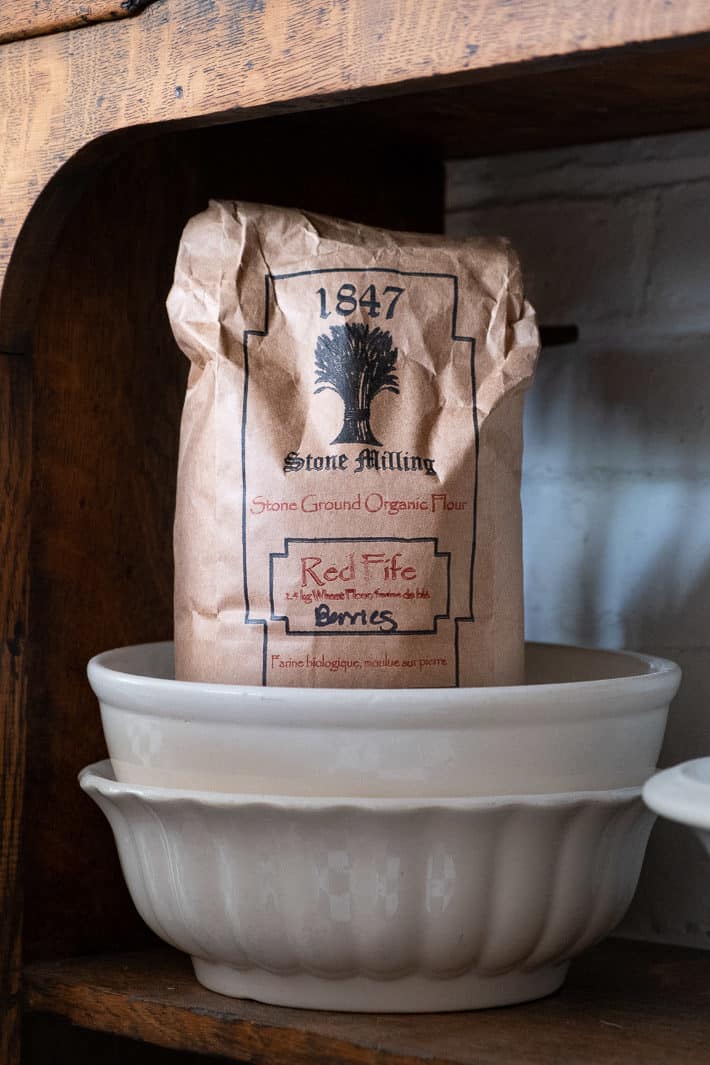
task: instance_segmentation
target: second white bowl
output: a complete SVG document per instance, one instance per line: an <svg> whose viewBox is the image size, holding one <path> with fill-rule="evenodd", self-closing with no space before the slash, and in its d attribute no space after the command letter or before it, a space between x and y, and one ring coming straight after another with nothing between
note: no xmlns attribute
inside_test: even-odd
<svg viewBox="0 0 710 1065"><path fill-rule="evenodd" d="M653 817L643 806L637 789L560 795L438 800L256 797L142 787L115 782L107 762L84 769L79 782L110 819L130 893L141 916L158 936L192 956L198 981L217 992L285 1005L338 1010L411 1011L470 1009L517 1002L551 993L563 983L569 959L611 931L632 899Z"/></svg>
<svg viewBox="0 0 710 1065"><path fill-rule="evenodd" d="M103 726L116 777L127 783L263 794L379 796L415 795L432 796L523 794L637 786L653 773L663 737L669 703L678 688L681 670L673 663L639 654L528 644L526 685L515 687L386 690L247 687L174 681L172 643L123 648L101 654L88 663L89 681L100 702Z"/></svg>

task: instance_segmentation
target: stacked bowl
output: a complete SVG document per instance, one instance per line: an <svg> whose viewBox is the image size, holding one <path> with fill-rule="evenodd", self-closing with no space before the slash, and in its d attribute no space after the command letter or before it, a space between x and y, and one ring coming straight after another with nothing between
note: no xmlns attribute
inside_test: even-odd
<svg viewBox="0 0 710 1065"><path fill-rule="evenodd" d="M614 929L632 898L653 817L640 800L641 787L654 770L680 670L671 662L638 654L530 644L527 649L527 683L516 687L390 690L261 688L174 681L172 644L162 643L109 651L89 663L89 681L99 700L110 760L83 770L80 784L106 814L114 833L129 890L143 919L164 940L191 955L198 980L212 990L283 1005L348 1010L407 1011L466 1009L519 1002L552 992L562 984L570 958Z"/></svg>

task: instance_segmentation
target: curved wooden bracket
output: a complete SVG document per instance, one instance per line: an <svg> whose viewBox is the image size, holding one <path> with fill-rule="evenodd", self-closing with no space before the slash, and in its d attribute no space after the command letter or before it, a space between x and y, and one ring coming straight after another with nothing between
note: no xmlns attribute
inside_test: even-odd
<svg viewBox="0 0 710 1065"><path fill-rule="evenodd" d="M33 0L4 0L0 30L0 45L16 40L61 32L100 22L116 20L137 14L155 0L42 0L38 3Z"/></svg>

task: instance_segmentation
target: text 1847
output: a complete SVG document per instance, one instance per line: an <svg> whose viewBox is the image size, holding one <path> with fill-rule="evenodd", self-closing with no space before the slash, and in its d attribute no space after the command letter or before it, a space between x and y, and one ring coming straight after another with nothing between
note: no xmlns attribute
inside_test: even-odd
<svg viewBox="0 0 710 1065"><path fill-rule="evenodd" d="M359 306L367 313L370 318L377 318L384 312L385 319L392 319L398 302L405 290L395 286L388 286L383 289L380 296L375 285L368 285L359 295L355 285L351 283L343 283L336 293L334 306L329 306L328 293L324 287L317 290L320 301L320 319L327 319L331 314L331 308L339 315L346 317L354 313Z"/></svg>

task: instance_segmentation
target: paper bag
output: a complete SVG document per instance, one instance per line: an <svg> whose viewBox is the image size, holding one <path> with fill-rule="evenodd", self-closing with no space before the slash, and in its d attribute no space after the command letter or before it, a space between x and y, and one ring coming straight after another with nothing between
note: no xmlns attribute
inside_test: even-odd
<svg viewBox="0 0 710 1065"><path fill-rule="evenodd" d="M523 610L520 483L523 389L531 379L539 348L534 312L524 300L518 260L505 239L456 240L385 231L305 213L246 203L214 202L184 228L168 310L176 340L191 362L181 430L174 543L176 668L179 679L247 684L378 688L510 684L523 680Z"/></svg>

